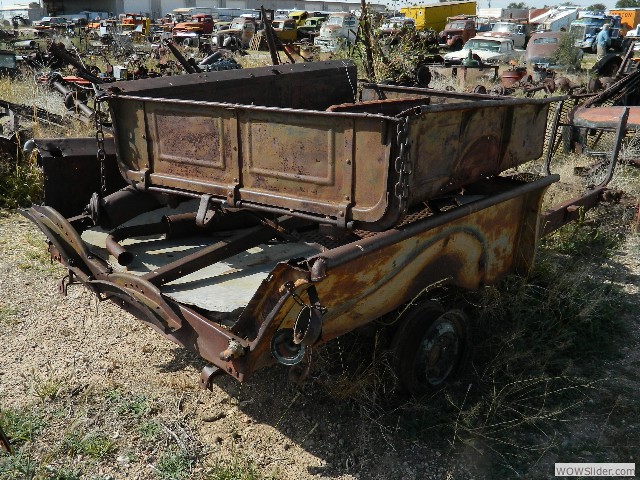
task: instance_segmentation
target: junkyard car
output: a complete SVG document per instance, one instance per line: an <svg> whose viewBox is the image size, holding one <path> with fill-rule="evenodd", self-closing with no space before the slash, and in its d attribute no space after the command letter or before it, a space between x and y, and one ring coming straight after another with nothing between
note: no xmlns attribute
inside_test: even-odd
<svg viewBox="0 0 640 480"><path fill-rule="evenodd" d="M461 50L454 52L447 53L444 57L445 62L450 63L462 63L464 59L469 56L469 51L484 63L493 63L508 62L515 58L515 53L512 40L508 39L490 38L476 36L468 41Z"/></svg>
<svg viewBox="0 0 640 480"><path fill-rule="evenodd" d="M575 57L572 57L573 62L569 65L564 65L558 64L563 61L567 61L570 59L562 59L557 56L563 38L568 34L565 32L540 32L532 35L526 50L526 61L528 65L535 65L542 66L546 68L561 67L579 67L583 56L582 49L575 48Z"/></svg>
<svg viewBox="0 0 640 480"><path fill-rule="evenodd" d="M507 38L512 40L515 48L525 48L529 39L531 28L529 24L507 21L500 22L496 22L491 31L481 33L480 35L491 38Z"/></svg>

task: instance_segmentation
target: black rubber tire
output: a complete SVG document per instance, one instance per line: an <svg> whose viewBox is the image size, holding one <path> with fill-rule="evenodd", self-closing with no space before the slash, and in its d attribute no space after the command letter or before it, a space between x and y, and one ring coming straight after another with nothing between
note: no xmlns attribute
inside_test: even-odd
<svg viewBox="0 0 640 480"><path fill-rule="evenodd" d="M462 40L458 39L453 44L451 48L452 51L458 51L462 49L463 45L463 44Z"/></svg>
<svg viewBox="0 0 640 480"><path fill-rule="evenodd" d="M418 65L415 69L414 74L415 72L415 81L418 87L427 88L432 78L432 76L429 67L426 65Z"/></svg>
<svg viewBox="0 0 640 480"><path fill-rule="evenodd" d="M408 312L395 333L391 344L392 364L401 389L413 394L427 393L443 386L467 363L471 349L471 339L466 315L460 310L445 310L439 303L429 301L418 305Z"/></svg>

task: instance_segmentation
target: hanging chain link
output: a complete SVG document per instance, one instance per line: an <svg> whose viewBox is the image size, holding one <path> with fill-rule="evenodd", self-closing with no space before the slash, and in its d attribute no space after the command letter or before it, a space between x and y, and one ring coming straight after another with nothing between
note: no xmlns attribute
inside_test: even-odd
<svg viewBox="0 0 640 480"><path fill-rule="evenodd" d="M412 173L412 167L410 163L408 154L409 148L409 117L402 117L397 126L396 141L398 148L398 154L395 159L395 169L398 175L398 180L395 186L395 196L399 199L402 212L404 213L408 207L409 193L409 177Z"/></svg>
<svg viewBox="0 0 640 480"><path fill-rule="evenodd" d="M106 180L106 154L104 142L104 132L102 124L102 119L101 104L104 100L104 96L96 96L95 101L95 111L94 115L97 147L97 158L99 162L100 172L100 192L101 196L105 196L107 191Z"/></svg>
<svg viewBox="0 0 640 480"><path fill-rule="evenodd" d="M325 315L328 311L327 307L324 306L318 303L317 304L311 303L305 303L303 299L295 292L295 287L294 283L289 281L285 283L285 286L289 291L291 295L294 300L299 306L317 310L321 315Z"/></svg>

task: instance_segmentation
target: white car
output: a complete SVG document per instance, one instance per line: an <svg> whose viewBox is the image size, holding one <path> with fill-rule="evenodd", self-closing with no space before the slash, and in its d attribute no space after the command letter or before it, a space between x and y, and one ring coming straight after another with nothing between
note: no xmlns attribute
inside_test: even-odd
<svg viewBox="0 0 640 480"><path fill-rule="evenodd" d="M491 31L483 32L478 35L491 38L507 38L513 40L515 48L524 48L526 45L528 37L527 33L529 28L525 24L509 22L496 22Z"/></svg>
<svg viewBox="0 0 640 480"><path fill-rule="evenodd" d="M467 41L467 42L461 50L448 53L444 56L445 63L461 64L469 55L470 49L473 56L480 59L483 63L492 64L504 62L505 63L515 59L516 53L514 49L512 40L508 39L490 38L477 36Z"/></svg>

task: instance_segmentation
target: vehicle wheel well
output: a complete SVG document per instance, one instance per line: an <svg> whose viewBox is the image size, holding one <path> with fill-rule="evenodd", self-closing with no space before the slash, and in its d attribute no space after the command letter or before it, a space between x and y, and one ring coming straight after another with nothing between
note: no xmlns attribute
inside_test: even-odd
<svg viewBox="0 0 640 480"><path fill-rule="evenodd" d="M443 386L468 363L471 352L471 336L467 316L459 309L447 309L437 302L428 300L413 307L403 315L393 337L390 348L393 368L401 389L413 394L425 393Z"/></svg>

